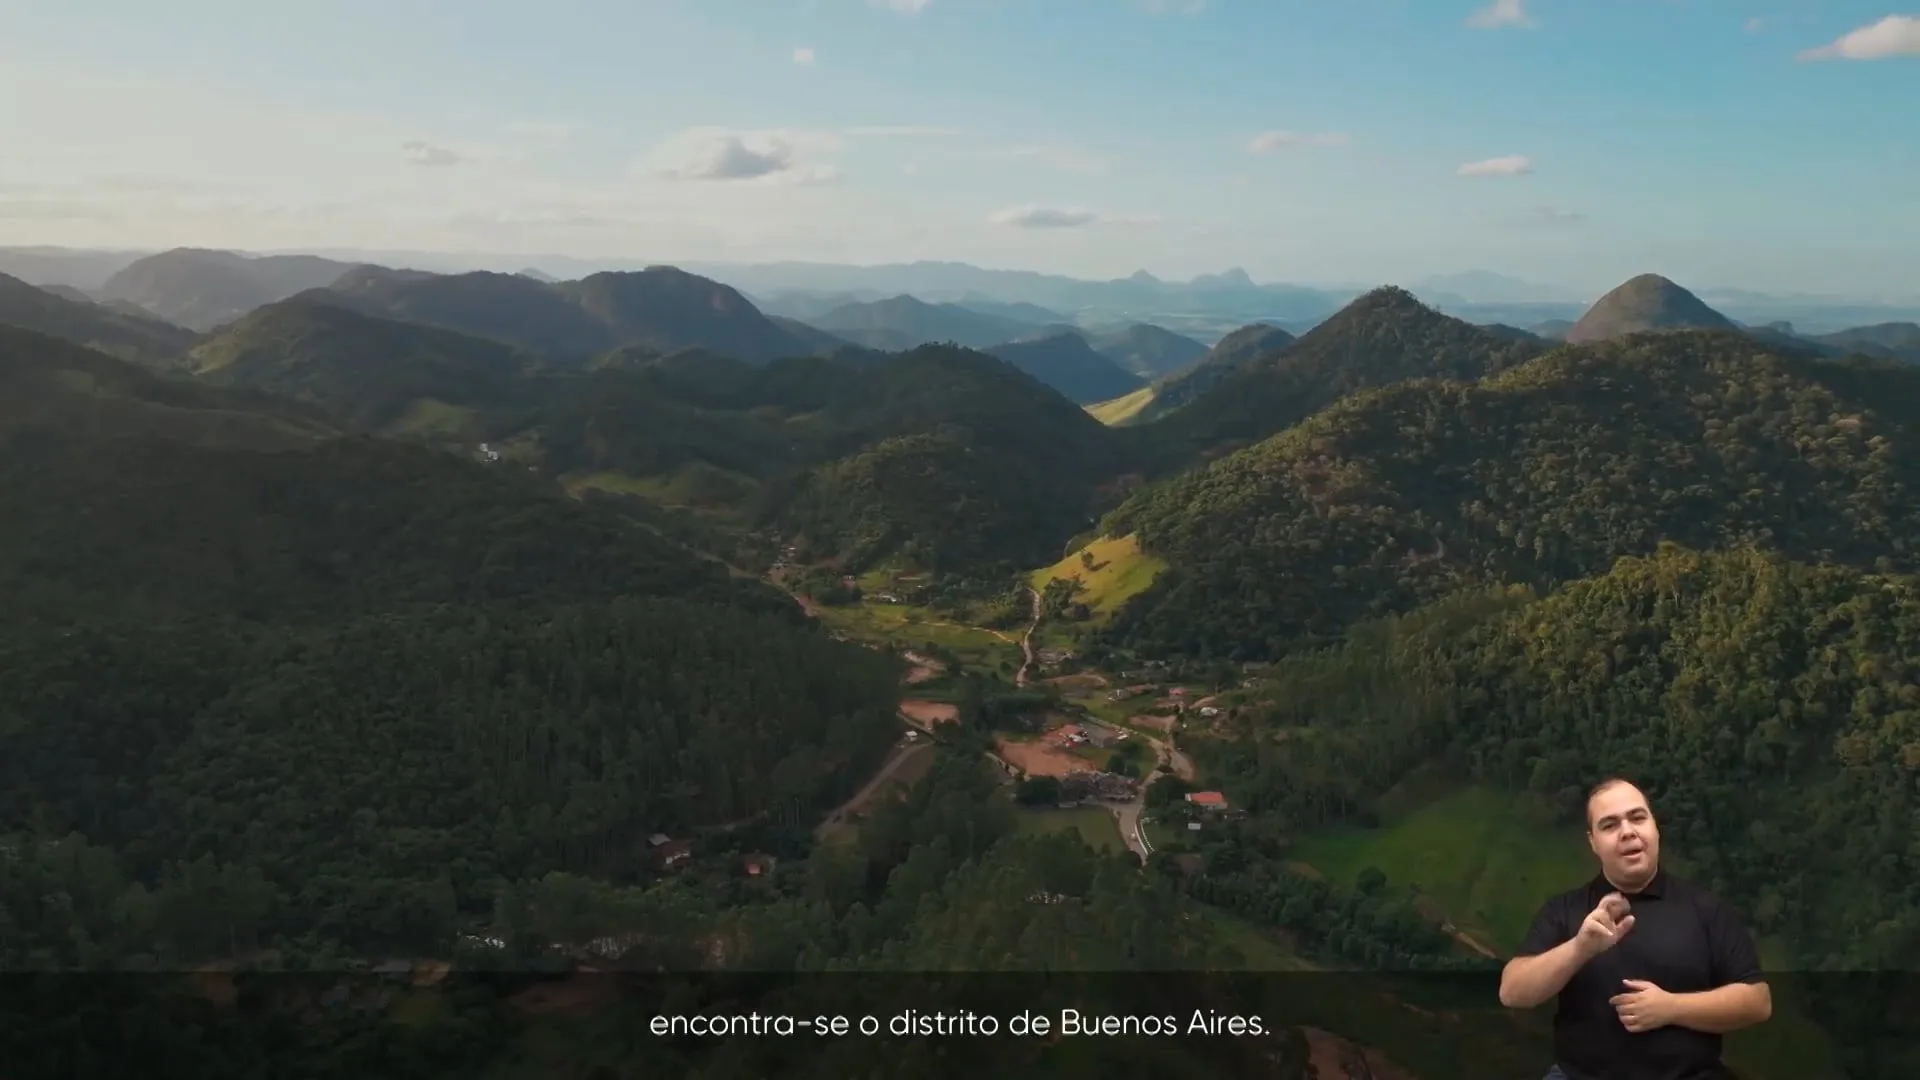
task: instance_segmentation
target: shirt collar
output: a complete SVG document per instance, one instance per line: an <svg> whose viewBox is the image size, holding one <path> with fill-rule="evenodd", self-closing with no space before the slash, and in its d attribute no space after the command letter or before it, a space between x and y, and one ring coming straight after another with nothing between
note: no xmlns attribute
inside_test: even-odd
<svg viewBox="0 0 1920 1080"><path fill-rule="evenodd" d="M1654 899L1661 898L1668 889L1669 882L1665 869L1661 867L1645 886L1637 892L1622 894L1630 898L1637 897ZM1597 904L1599 899L1618 890L1602 874L1598 874L1590 881L1589 890L1593 902Z"/></svg>

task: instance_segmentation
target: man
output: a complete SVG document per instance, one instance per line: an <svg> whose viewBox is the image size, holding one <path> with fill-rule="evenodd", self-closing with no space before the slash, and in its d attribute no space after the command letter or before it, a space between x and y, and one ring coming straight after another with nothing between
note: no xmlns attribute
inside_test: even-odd
<svg viewBox="0 0 1920 1080"><path fill-rule="evenodd" d="M1722 1034L1764 1022L1771 1014L1771 1000L1752 939L1732 911L1711 894L1660 870L1660 833L1644 794L1630 782L1614 777L1591 790L1587 806L1588 839L1601 871L1590 883L1548 900L1502 975L1499 1000L1510 1008L1530 1008L1558 995L1554 1027L1556 1064L1545 1080L1716 1080L1729 1075L1720 1063Z"/></svg>

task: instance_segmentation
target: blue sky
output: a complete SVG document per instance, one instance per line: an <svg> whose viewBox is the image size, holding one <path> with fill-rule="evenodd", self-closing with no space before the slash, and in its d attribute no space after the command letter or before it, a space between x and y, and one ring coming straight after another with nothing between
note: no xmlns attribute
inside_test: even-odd
<svg viewBox="0 0 1920 1080"><path fill-rule="evenodd" d="M119 246L341 247L560 254L614 259L878 262L930 258L1114 277L1142 268L1174 278L1241 265L1261 280L1369 283L1481 268L1592 291L1649 269L1694 285L1920 295L1920 18L1891 15L1884 0L1108 0L444 0L338 0L302 5L214 0L0 0L0 99L30 104L0 114L0 242Z"/></svg>

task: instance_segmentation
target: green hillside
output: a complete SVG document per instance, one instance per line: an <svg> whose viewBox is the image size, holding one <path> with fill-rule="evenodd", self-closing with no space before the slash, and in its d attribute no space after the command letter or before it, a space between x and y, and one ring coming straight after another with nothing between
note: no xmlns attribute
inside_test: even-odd
<svg viewBox="0 0 1920 1080"><path fill-rule="evenodd" d="M1517 341L1436 312L1402 289L1387 287L1367 293L1279 352L1255 352L1148 429L1163 441L1173 464L1255 441L1281 431L1350 394L1420 378L1475 378L1511 368L1545 351L1542 344Z"/></svg>
<svg viewBox="0 0 1920 1080"><path fill-rule="evenodd" d="M337 421L311 408L248 390L219 388L168 375L55 338L0 324L0 434L18 430L67 432L101 438L159 437L200 446L271 449L300 446L338 431Z"/></svg>
<svg viewBox="0 0 1920 1080"><path fill-rule="evenodd" d="M896 737L897 662L884 655L829 640L774 588L742 580L598 503L578 503L542 479L376 438L318 438L271 448L160 431L106 432L56 416L0 434L0 500L13 509L0 540L0 826L6 852L60 850L85 861L90 877L57 917L41 905L57 862L0 877L7 968L178 967L275 944L311 960L377 950L446 955L459 930L491 916L500 887L562 871L630 881L657 872L637 837L759 817L795 826L847 795ZM91 366L198 419L190 405L234 400L234 392L156 378L110 359L23 337L32 352L9 355L8 373L50 379Z"/></svg>
<svg viewBox="0 0 1920 1080"><path fill-rule="evenodd" d="M251 387L312 403L349 422L356 430L427 433L456 437L472 426L472 408L509 408L525 394L523 377L536 365L535 359L506 345L427 326L367 316L340 306L302 296L257 310L220 329L192 349L186 367L199 378L212 384Z"/></svg>
<svg viewBox="0 0 1920 1080"><path fill-rule="evenodd" d="M1187 366L1168 373L1153 384L1150 396L1124 415L1102 416L1103 421L1110 423L1142 423L1159 418L1191 402L1228 377L1254 363L1273 356L1291 345L1297 339L1285 329L1263 323L1255 323L1237 329L1223 337L1204 355Z"/></svg>
<svg viewBox="0 0 1920 1080"><path fill-rule="evenodd" d="M159 370L173 367L196 338L193 332L152 317L137 316L34 287L15 278L0 273L0 325L41 333Z"/></svg>
<svg viewBox="0 0 1920 1080"><path fill-rule="evenodd" d="M1467 584L1504 582L1549 583L1603 572L1621 555L1650 552L1663 539L1704 547L1763 541L1799 558L1898 568L1914 566L1905 539L1920 523L1909 498L1920 373L1907 368L1776 358L1740 334L1648 335L1595 347L1565 348L1482 383L1416 382L1356 394L1287 432L1134 496L1103 525L1108 534L1138 533L1142 548L1170 566L1115 622L1115 641L1154 653L1199 652L1248 659L1270 656L1373 615L1405 610Z"/></svg>

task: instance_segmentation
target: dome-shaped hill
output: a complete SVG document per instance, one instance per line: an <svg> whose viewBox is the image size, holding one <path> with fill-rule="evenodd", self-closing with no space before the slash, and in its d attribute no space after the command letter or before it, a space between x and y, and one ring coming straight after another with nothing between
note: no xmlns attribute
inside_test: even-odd
<svg viewBox="0 0 1920 1080"><path fill-rule="evenodd" d="M1598 342L1647 331L1698 329L1738 329L1735 323L1710 307L1689 291L1666 278L1655 274L1644 274L1633 278L1602 296L1566 334L1564 340L1575 345Z"/></svg>

